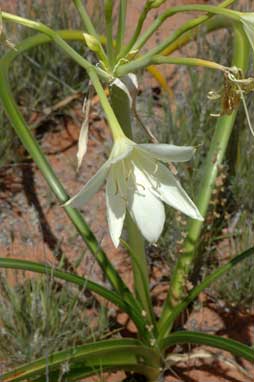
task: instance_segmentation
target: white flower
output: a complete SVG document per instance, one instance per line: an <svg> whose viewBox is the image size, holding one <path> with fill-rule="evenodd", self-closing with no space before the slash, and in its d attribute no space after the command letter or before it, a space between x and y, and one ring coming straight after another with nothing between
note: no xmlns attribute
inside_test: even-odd
<svg viewBox="0 0 254 382"><path fill-rule="evenodd" d="M192 157L194 150L192 147L183 147L165 144L137 144L125 137L122 137L116 140L109 158L81 190L79 193L69 200L66 204L77 208L81 207L99 190L106 178L106 193L107 215L110 233L113 242L116 247L118 246L122 230L127 209L143 235L149 242L156 242L161 234L165 220L164 202L175 208L194 219L203 220L197 208L176 179L166 166L159 161L167 162L170 161L181 162L188 161Z"/></svg>
<svg viewBox="0 0 254 382"><path fill-rule="evenodd" d="M254 52L254 13L243 13L240 18L241 23L242 22L244 30L251 46Z"/></svg>

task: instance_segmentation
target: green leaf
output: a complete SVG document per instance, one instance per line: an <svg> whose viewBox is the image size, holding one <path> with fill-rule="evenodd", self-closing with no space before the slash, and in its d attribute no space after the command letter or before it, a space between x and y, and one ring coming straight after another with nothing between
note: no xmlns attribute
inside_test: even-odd
<svg viewBox="0 0 254 382"><path fill-rule="evenodd" d="M230 270L239 263L253 255L254 255L254 247L252 247L247 250L236 256L227 263L220 267L210 275L205 278L201 283L191 290L187 297L179 304L176 306L170 314L160 316L163 318L159 322L158 326L159 334L159 339L162 339L168 329L172 324L175 320L192 301L194 301L197 296L206 288L213 282Z"/></svg>
<svg viewBox="0 0 254 382"><path fill-rule="evenodd" d="M83 277L78 276L74 274L57 269L55 269L47 265L29 261L17 259L4 258L0 258L0 268L7 268L23 270L30 271L38 273L47 274L61 279L77 285L83 288L86 288L105 298L107 300L113 303L127 313L133 320L141 331L144 331L144 322L138 310L134 307L125 302L124 298L117 293L109 290L99 284L89 280Z"/></svg>
<svg viewBox="0 0 254 382"><path fill-rule="evenodd" d="M178 332L172 334L165 339L160 342L160 347L163 351L170 347L179 344L200 344L209 346L221 349L229 352L234 355L241 357L252 362L254 361L254 350L250 347L239 342L234 340L224 338L214 335L188 331L184 331Z"/></svg>
<svg viewBox="0 0 254 382"><path fill-rule="evenodd" d="M18 381L33 378L45 380L45 372L48 367L49 375L51 380L57 380L63 370L63 365L66 365L66 373L68 376L68 380L74 380L81 377L92 375L107 370L129 370L142 372L150 379L157 377L159 373L160 361L160 354L156 351L148 347L142 345L142 343L134 339L113 339L85 345L52 354L47 358L43 358L18 368L1 376L1 382Z"/></svg>

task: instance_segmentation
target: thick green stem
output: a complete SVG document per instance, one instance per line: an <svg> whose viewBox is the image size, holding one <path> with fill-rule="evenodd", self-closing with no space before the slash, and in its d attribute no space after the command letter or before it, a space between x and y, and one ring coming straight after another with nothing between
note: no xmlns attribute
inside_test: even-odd
<svg viewBox="0 0 254 382"><path fill-rule="evenodd" d="M130 248L129 252L132 260L132 266L133 270L135 291L138 298L141 302L145 312L144 315L147 319L149 323L155 324L154 314L152 309L151 300L149 296L149 277L148 266L145 253L144 240L136 225L127 213L126 222L128 237L128 243ZM122 128L128 138L132 139L131 116L130 105L128 96L119 88L114 85L111 89L111 103L115 113Z"/></svg>
<svg viewBox="0 0 254 382"><path fill-rule="evenodd" d="M15 58L22 52L43 43L50 41L50 37L40 35L29 38L18 45L15 51L11 51L0 60L0 96L4 105L5 110L18 136L29 153L39 168L51 189L61 204L65 203L69 198L49 163L45 157L39 146L25 122L23 117L18 108L11 91L8 79L8 74L10 65ZM135 307L138 306L131 293L109 260L97 241L95 237L79 212L71 207L63 207L66 213L77 230L89 248L96 258L107 278L116 291L117 291L131 304ZM63 37L69 34L65 31L62 35ZM73 34L70 34L69 38L73 38Z"/></svg>
<svg viewBox="0 0 254 382"><path fill-rule="evenodd" d="M202 215L205 216L207 212L213 189L214 189L217 175L225 154L234 124L236 116L236 111L229 116L222 117L218 120L207 157L204 164L202 173L204 174L200 187L196 203ZM188 228L188 234L183 245L183 251L173 271L170 290L161 316L159 327L165 326L173 312L174 308L182 299L184 289L189 273L200 255L197 251L202 227L202 222L192 220ZM236 25L234 27L234 53L232 65L239 67L244 71L247 69L249 58L249 44L241 28ZM168 327L167 332L172 328Z"/></svg>

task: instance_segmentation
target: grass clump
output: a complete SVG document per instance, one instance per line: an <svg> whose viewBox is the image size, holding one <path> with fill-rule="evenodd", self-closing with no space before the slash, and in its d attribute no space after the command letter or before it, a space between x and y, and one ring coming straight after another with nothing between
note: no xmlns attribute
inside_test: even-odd
<svg viewBox="0 0 254 382"><path fill-rule="evenodd" d="M58 283L50 276L31 279L26 279L24 273L22 276L23 282L14 287L10 286L5 273L1 272L0 275L0 359L5 361L5 367L17 367L17 365L26 363L60 350L70 347L94 341L100 337L106 329L108 324L103 310L99 311L96 307L95 300L84 297L84 290L80 291L65 284Z"/></svg>

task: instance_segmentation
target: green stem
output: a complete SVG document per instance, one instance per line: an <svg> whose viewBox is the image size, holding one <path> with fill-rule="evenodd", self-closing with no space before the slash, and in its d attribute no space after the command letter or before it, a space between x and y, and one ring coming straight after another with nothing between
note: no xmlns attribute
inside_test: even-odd
<svg viewBox="0 0 254 382"><path fill-rule="evenodd" d="M62 185L56 176L53 170L27 126L23 117L19 110L11 91L8 79L8 74L10 65L15 58L21 53L26 50L51 40L48 36L39 35L27 39L16 46L16 50L8 52L0 61L0 96L4 105L5 110L18 136L42 173L52 191L61 204L65 203L69 199ZM128 302L137 306L137 304L131 293L113 266L100 246L91 230L78 211L70 207L63 207L66 213L77 230L95 257L112 286L122 295L128 296ZM69 32L63 32L62 37L66 36Z"/></svg>
<svg viewBox="0 0 254 382"><path fill-rule="evenodd" d="M147 5L148 4L145 4L141 13L139 17L137 25L135 31L126 47L123 47L118 56L117 59L118 60L127 55L137 40L140 34L145 20L150 9Z"/></svg>
<svg viewBox="0 0 254 382"><path fill-rule="evenodd" d="M225 24L225 18L222 16L216 16L215 18L211 18L207 16L202 16L196 19L188 21L183 25L187 28L181 28L181 33L177 35L165 49L161 52L164 56L168 56L188 43L192 40L195 39L200 31L198 27L202 23L204 26L204 30L206 34L210 33L212 31L227 27L225 25L231 25L231 20L227 19L227 21Z"/></svg>
<svg viewBox="0 0 254 382"><path fill-rule="evenodd" d="M155 325L155 320L150 297L149 288L149 278L148 267L145 253L144 240L136 225L127 213L126 219L126 223L128 235L128 243L130 248L129 253L132 260L132 266L134 278L134 284L136 295L141 302L145 312L145 315L149 323ZM111 87L111 103L119 122L124 132L128 138L132 139L131 116L130 105L128 96L120 89L115 86Z"/></svg>
<svg viewBox="0 0 254 382"><path fill-rule="evenodd" d="M100 77L107 81L111 80L111 76L101 69L93 66L90 62L85 59L78 53L68 44L64 41L58 33L45 25L39 22L34 21L4 12L1 12L3 20L10 21L15 23L20 24L43 33L50 37L61 49L83 68L88 71L89 69L96 70L96 71Z"/></svg>
<svg viewBox="0 0 254 382"><path fill-rule="evenodd" d="M87 32L91 35L93 35L99 42L99 37L93 24L86 10L86 7L83 5L82 0L73 0L74 3L78 11L83 22Z"/></svg>
<svg viewBox="0 0 254 382"><path fill-rule="evenodd" d="M134 49L141 49L147 41L156 31L167 18L171 16L172 15L165 15L167 11L166 11L155 20L145 32L138 40L134 46ZM191 28L195 27L212 17L212 14L206 16L202 16L190 21L183 25L186 25L190 23ZM225 8L232 4L235 0L227 0L217 6L220 7ZM188 30L190 29L188 26Z"/></svg>
<svg viewBox="0 0 254 382"><path fill-rule="evenodd" d="M113 22L112 18L113 6L113 1L111 0L104 0L104 8L106 27L106 34L107 48L107 52L109 63L110 68L112 71L113 67L114 54L113 49Z"/></svg>
<svg viewBox="0 0 254 382"><path fill-rule="evenodd" d="M74 3L78 11L83 22L87 32L94 37L95 37L100 48L101 58L103 62L104 62L106 66L108 62L108 60L104 50L99 37L95 28L86 10L86 8L83 4L81 0L73 0Z"/></svg>
<svg viewBox="0 0 254 382"><path fill-rule="evenodd" d="M119 12L118 23L118 28L116 42L116 55L119 53L123 43L124 39L126 23L126 18L127 4L127 0L120 0Z"/></svg>
<svg viewBox="0 0 254 382"><path fill-rule="evenodd" d="M191 66L198 66L205 67L211 69L224 71L225 67L218 63L211 61L201 59L197 58L182 57L178 57L155 55L156 56L146 58L148 60L142 60L142 66L139 65L139 69L141 69L151 65L171 64ZM117 74L119 76L123 76L129 72L136 72L136 62L134 61L129 64L118 67Z"/></svg>
<svg viewBox="0 0 254 382"><path fill-rule="evenodd" d="M219 168L224 158L225 154L234 124L237 112L235 111L229 116L222 117L218 120L207 157L204 164L202 173L204 174L200 187L196 203L202 215L206 215L209 204L214 187ZM183 252L176 265L172 275L170 290L165 303L161 317L161 322L168 321L170 316L173 314L174 308L182 299L185 284L188 278L189 273L198 257L197 248L203 223L196 220L192 220L188 228L188 234L183 245ZM235 25L234 28L234 53L232 65L240 68L244 71L247 70L249 57L249 44L242 30ZM168 330L172 329L169 326Z"/></svg>
<svg viewBox="0 0 254 382"><path fill-rule="evenodd" d="M183 57L169 57L161 56L157 55L159 56L154 56L151 61L151 64L159 65L164 64L174 64L178 65L195 66L199 66L211 69L225 71L225 67L222 65L212 61L197 58Z"/></svg>
<svg viewBox="0 0 254 382"><path fill-rule="evenodd" d="M119 67L117 71L117 75L122 75L122 73L134 72L142 68L148 66L154 55L159 55L166 48L182 35L197 26L197 20L194 19L184 24L176 30L166 39L160 44L159 44L154 48L150 50L145 54L137 59ZM200 11L207 12L211 14L220 15L225 16L231 20L239 21L240 13L238 12L227 9L221 7L217 7L202 5L187 5L185 6L173 7L166 11L167 17L172 16L179 12L188 11ZM198 19L198 23L201 24L200 19ZM136 45L134 48L136 49Z"/></svg>

